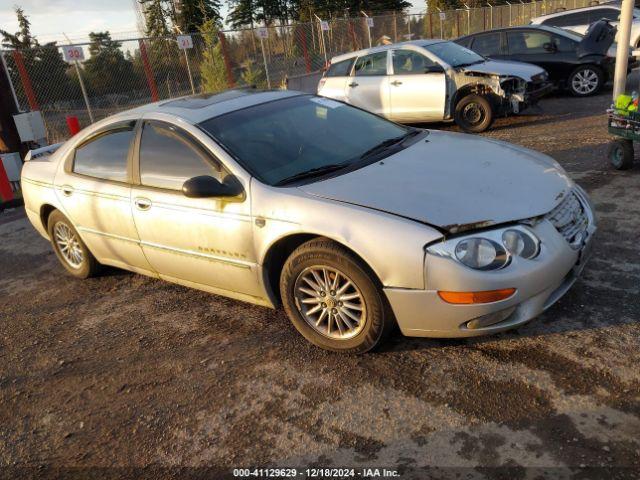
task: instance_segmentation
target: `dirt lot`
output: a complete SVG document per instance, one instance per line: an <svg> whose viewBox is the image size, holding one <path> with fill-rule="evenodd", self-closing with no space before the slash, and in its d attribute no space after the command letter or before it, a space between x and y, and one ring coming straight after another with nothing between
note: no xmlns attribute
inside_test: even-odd
<svg viewBox="0 0 640 480"><path fill-rule="evenodd" d="M514 332L472 340L436 340L404 338L397 334L383 351L358 357L327 353L307 344L289 323L284 314L113 269L101 277L79 282L64 274L47 244L20 215L0 225L0 463L7 478L71 468L79 475L175 477L186 475L219 478L235 467L258 466L385 467L399 470L405 478L556 478L639 478L640 464L640 160L631 172L614 172L605 161L607 136L604 114L611 93L587 100L557 97L543 101L541 113L500 121L488 136L538 149L555 157L592 196L600 221L594 257L573 289L546 314ZM117 467L148 467L144 470L122 470Z"/></svg>

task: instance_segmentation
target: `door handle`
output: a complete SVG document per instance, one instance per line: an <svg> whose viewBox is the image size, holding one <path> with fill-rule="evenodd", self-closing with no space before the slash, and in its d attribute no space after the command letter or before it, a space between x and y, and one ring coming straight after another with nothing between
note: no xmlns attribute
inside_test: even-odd
<svg viewBox="0 0 640 480"><path fill-rule="evenodd" d="M143 198L135 198L134 203L139 210L149 210L151 207L152 203L149 199Z"/></svg>
<svg viewBox="0 0 640 480"><path fill-rule="evenodd" d="M348 86L354 88L358 86L358 83L354 82L350 83L349 82Z"/></svg>
<svg viewBox="0 0 640 480"><path fill-rule="evenodd" d="M72 195L74 190L73 187L72 187L68 185L63 185L61 188L63 195L68 197Z"/></svg>
<svg viewBox="0 0 640 480"><path fill-rule="evenodd" d="M397 86L402 85L402 82L397 80L390 83L390 84L394 86Z"/></svg>

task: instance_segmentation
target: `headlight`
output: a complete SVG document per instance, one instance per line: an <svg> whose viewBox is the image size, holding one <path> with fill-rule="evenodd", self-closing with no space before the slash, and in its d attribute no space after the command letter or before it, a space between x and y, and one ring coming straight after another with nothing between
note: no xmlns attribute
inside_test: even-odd
<svg viewBox="0 0 640 480"><path fill-rule="evenodd" d="M506 265L508 261L508 257L504 248L494 241L484 238L469 238L463 240L458 243L455 249L455 255L458 261L471 268L481 270L491 270L498 269Z"/></svg>
<svg viewBox="0 0 640 480"><path fill-rule="evenodd" d="M503 232L502 237L502 241L505 248L510 255L516 255L528 259L534 258L539 253L539 242L533 236L528 234L521 230L509 229Z"/></svg>

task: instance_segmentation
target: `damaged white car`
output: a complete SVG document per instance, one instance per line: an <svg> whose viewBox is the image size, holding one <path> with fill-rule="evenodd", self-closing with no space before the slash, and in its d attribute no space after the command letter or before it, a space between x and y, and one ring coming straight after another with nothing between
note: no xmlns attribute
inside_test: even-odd
<svg viewBox="0 0 640 480"><path fill-rule="evenodd" d="M546 71L540 67L524 63L489 60L482 56L453 42L438 40L420 40L366 49L334 57L319 85L317 94L346 102L401 123L454 121L463 129L470 132L482 132L489 128L496 116L517 113L536 102L540 97L553 89Z"/></svg>

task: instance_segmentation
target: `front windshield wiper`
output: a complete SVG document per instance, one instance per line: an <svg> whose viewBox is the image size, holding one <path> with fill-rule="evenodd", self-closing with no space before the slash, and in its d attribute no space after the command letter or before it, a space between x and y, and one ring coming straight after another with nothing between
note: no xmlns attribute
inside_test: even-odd
<svg viewBox="0 0 640 480"><path fill-rule="evenodd" d="M466 63L461 63L456 65L456 68L461 67L465 67L481 63L483 63L487 60L485 59L480 59L475 61Z"/></svg>
<svg viewBox="0 0 640 480"><path fill-rule="evenodd" d="M366 159L383 151L392 146L400 143L422 132L421 130L417 129L413 129L408 132L398 137L394 137L383 141L366 151L360 156L360 160Z"/></svg>
<svg viewBox="0 0 640 480"><path fill-rule="evenodd" d="M338 164L331 164L325 165L300 172L285 178L275 183L275 186L281 186L300 180L332 172L343 169L349 165L348 163L340 163Z"/></svg>

